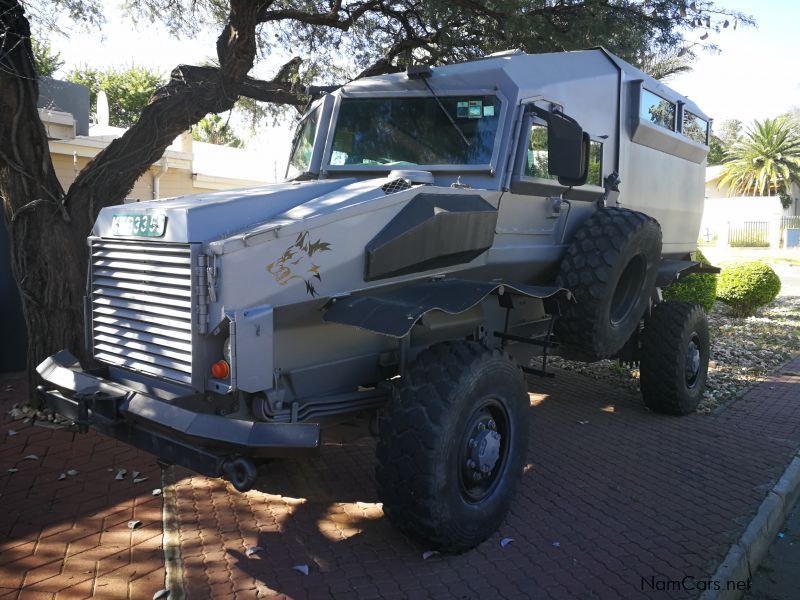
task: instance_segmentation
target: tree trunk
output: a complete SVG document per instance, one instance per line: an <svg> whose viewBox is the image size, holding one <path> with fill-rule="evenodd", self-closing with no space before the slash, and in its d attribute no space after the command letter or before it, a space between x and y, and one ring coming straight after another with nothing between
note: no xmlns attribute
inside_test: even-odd
<svg viewBox="0 0 800 600"><path fill-rule="evenodd" d="M140 176L157 161L176 137L211 112L229 111L240 94L242 83L253 64L256 50L256 32L259 16L267 2L232 0L228 23L216 43L221 68L204 72L205 78L185 82L179 75L155 94L135 125L101 152L80 173L65 196L56 177L50 156L47 135L37 112L38 86L31 48L29 26L18 0L0 0L0 173L0 195L11 242L12 270L20 290L28 333L28 371L32 391L36 382L35 367L46 357L66 347L82 360L87 358L84 345L83 308L88 260L86 238L101 208L121 203ZM285 99L286 86L277 86L273 91L278 99Z"/></svg>
<svg viewBox="0 0 800 600"><path fill-rule="evenodd" d="M53 169L46 134L37 111L38 85L29 39L29 26L18 3L0 0L0 18L4 31L0 41L0 177L0 195L4 201L4 219L11 245L11 267L19 288L28 331L29 375L37 360L65 347L80 353L83 347L83 320L81 302L86 261L85 231L73 226L64 203L64 194Z"/></svg>

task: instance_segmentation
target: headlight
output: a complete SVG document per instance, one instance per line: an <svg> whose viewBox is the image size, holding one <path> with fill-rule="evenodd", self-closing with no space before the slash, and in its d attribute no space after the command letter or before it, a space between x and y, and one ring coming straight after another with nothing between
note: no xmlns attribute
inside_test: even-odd
<svg viewBox="0 0 800 600"><path fill-rule="evenodd" d="M232 363L231 358L231 340L229 336L224 343L223 352L224 358L229 365L233 364Z"/></svg>

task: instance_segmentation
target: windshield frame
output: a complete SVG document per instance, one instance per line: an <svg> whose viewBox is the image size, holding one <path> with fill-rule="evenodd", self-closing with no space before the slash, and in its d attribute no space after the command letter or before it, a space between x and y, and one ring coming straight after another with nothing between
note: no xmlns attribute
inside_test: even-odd
<svg viewBox="0 0 800 600"><path fill-rule="evenodd" d="M481 172L496 173L500 151L500 143L505 132L509 102L499 89L471 88L454 90L450 89L439 90L434 86L434 90L440 99L467 96L495 96L499 102L498 125L492 148L491 158L488 163L474 164L419 164L398 166L386 165L330 165L335 131L338 122L339 112L344 99L377 98L395 99L416 98L435 98L428 90L413 90L393 92L386 90L371 92L347 92L343 91L336 96L322 159L322 173L351 172L388 172L399 168L437 172Z"/></svg>
<svg viewBox="0 0 800 600"><path fill-rule="evenodd" d="M309 161L308 169L305 173L316 175L320 173L322 163L323 141L328 132L333 104L333 96L329 94L312 102L295 127L284 174L284 181L289 181L304 174L299 172L290 179L289 174L291 167L291 159L299 142L299 135L303 126L314 113L318 112L317 123L313 139L312 151Z"/></svg>

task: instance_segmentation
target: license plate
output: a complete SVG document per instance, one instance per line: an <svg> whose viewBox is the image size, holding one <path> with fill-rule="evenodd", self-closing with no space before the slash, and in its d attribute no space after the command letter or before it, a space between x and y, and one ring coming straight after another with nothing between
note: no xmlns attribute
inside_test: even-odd
<svg viewBox="0 0 800 600"><path fill-rule="evenodd" d="M133 236L160 237L164 235L166 227L166 216L163 214L145 214L143 215L113 215L112 220L112 234L122 236Z"/></svg>

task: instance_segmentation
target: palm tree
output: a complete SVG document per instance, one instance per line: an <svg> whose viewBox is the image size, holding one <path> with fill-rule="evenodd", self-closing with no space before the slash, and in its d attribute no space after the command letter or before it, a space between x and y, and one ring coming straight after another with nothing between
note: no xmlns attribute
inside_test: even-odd
<svg viewBox="0 0 800 600"><path fill-rule="evenodd" d="M785 116L772 119L766 119L762 122L755 120L752 126L747 128L744 135L727 150L718 187L729 186L729 195L760 195L769 196L778 195L785 196L791 192L792 183L800 183L800 123Z"/></svg>

